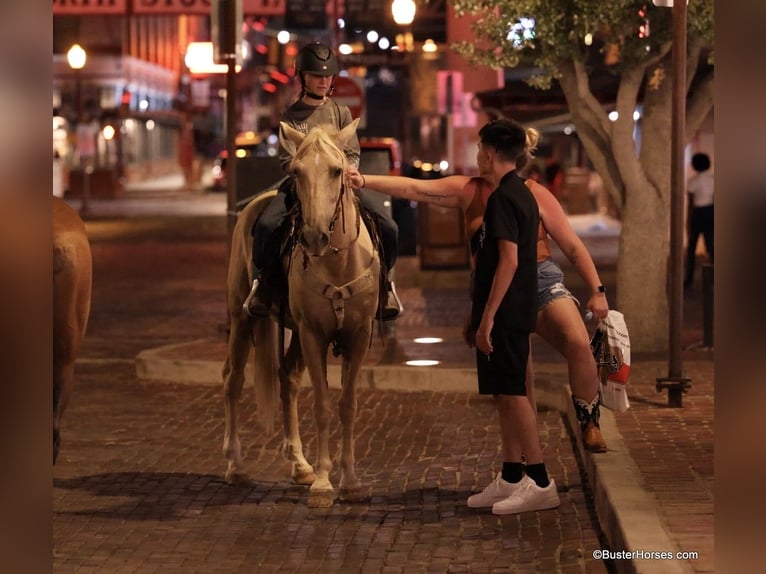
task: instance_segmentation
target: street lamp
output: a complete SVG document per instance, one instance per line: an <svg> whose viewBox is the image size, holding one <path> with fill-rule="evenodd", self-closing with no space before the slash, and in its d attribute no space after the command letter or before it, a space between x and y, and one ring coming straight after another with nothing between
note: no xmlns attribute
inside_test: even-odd
<svg viewBox="0 0 766 574"><path fill-rule="evenodd" d="M394 20L398 25L408 26L413 23L416 11L416 5L414 0L394 0L391 7L392 13Z"/></svg>
<svg viewBox="0 0 766 574"><path fill-rule="evenodd" d="M74 74L75 80L75 119L74 126L77 130L77 144L80 164L83 173L82 178L82 197L80 210L80 214L84 215L88 213L90 209L89 203L90 195L90 183L89 179L91 167L88 157L84 152L88 151L92 146L88 141L88 145L84 145L85 130L81 128L82 119L81 82L80 74L87 61L87 53L78 43L74 43L67 52L67 61Z"/></svg>
<svg viewBox="0 0 766 574"><path fill-rule="evenodd" d="M74 70L79 70L83 68L86 62L87 58L86 52L79 44L75 43L75 44L71 46L67 53L67 60L70 66Z"/></svg>
<svg viewBox="0 0 766 574"><path fill-rule="evenodd" d="M409 156L409 118L408 111L410 108L409 101L410 81L410 72L409 68L410 64L409 52L413 50L414 43L411 28L416 12L416 5L414 0L393 0L391 7L391 13L396 24L404 28L404 33L398 34L396 39L398 47L404 52L403 65L403 69L401 75L401 85L402 99L404 104L402 107L402 133L404 146L405 156Z"/></svg>
<svg viewBox="0 0 766 574"><path fill-rule="evenodd" d="M416 5L414 0L394 0L391 6L391 10L393 18L396 24L405 28L405 33L401 35L402 41L397 42L400 46L404 46L405 53L413 50L413 36L410 28L416 13Z"/></svg>

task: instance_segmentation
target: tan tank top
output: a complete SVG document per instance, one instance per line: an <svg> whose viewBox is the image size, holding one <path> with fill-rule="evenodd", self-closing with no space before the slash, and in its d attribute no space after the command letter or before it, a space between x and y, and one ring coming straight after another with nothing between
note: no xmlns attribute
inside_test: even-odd
<svg viewBox="0 0 766 574"><path fill-rule="evenodd" d="M468 237L471 244L471 253L474 254L478 248L477 240L475 237L477 231L481 226L482 221L488 198L494 189L482 178L473 176L467 185L473 186L474 191L472 200L468 207L464 210L464 220L466 237ZM540 262L552 256L547 232L541 219L538 227L537 242L537 261ZM532 180L527 180L526 185L531 191Z"/></svg>

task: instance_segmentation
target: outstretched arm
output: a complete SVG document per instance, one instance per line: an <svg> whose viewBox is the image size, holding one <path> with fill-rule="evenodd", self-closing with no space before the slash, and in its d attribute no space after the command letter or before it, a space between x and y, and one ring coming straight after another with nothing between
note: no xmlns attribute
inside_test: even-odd
<svg viewBox="0 0 766 574"><path fill-rule="evenodd" d="M606 294L598 291L598 287L602 284L592 258L583 242L573 230L560 204L553 194L543 186L537 183L533 183L531 189L537 201L542 222L547 232L560 248L590 289L591 294L586 304L586 309L591 310L596 319L602 319L606 318L609 308Z"/></svg>
<svg viewBox="0 0 766 574"><path fill-rule="evenodd" d="M371 175L362 175L358 170L350 169L346 173L352 187L359 188L363 187L399 198L412 201L430 203L447 207L464 208L469 205L473 195L473 190L467 185L471 177L456 175L438 179L423 180L399 176Z"/></svg>

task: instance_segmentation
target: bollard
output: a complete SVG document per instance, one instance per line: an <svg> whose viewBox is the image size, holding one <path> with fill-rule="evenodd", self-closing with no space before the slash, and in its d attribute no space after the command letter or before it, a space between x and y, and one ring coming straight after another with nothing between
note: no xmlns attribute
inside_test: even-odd
<svg viewBox="0 0 766 574"><path fill-rule="evenodd" d="M714 277L714 269L712 264L706 264L702 266L702 286L703 308L703 346L706 348L713 348L713 314L714 295L713 291Z"/></svg>

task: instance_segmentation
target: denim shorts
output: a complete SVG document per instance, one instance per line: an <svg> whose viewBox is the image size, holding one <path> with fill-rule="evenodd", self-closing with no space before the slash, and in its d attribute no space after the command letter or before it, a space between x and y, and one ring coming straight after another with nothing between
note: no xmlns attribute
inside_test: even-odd
<svg viewBox="0 0 766 574"><path fill-rule="evenodd" d="M537 263L538 291L538 311L543 309L547 305L553 301L560 298L571 298L579 307L580 303L565 286L563 282L564 278L563 272L557 263L551 257Z"/></svg>

